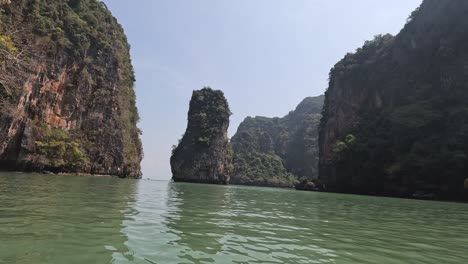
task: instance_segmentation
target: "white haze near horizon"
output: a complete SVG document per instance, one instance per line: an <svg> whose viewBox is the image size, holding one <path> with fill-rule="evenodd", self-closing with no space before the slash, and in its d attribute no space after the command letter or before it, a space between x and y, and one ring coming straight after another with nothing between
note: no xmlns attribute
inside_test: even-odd
<svg viewBox="0 0 468 264"><path fill-rule="evenodd" d="M144 178L167 180L171 178L169 160L172 147L185 131L189 101L193 90L207 86L224 91L233 113L228 136L233 135L241 121L248 116L284 116L306 97L323 94L328 85L328 72L347 52L352 52L376 35L388 33L397 34L404 25L409 14L421 4L422 0L237 0L139 0L135 1L121 0L104 0L106 4L124 28L132 48L131 52L136 74L137 102L141 118L140 127L143 131L142 137L145 155L142 165Z"/></svg>

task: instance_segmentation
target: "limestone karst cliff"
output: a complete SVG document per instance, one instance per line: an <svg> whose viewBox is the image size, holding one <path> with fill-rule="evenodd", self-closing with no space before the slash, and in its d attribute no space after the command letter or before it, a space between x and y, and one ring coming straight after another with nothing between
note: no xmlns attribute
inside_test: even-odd
<svg viewBox="0 0 468 264"><path fill-rule="evenodd" d="M325 103L320 132L320 177L326 184L328 190L334 191L410 197L435 197L451 199L458 199L463 196L464 180L468 172L468 19L468 0L425 0L417 11L412 13L405 27L397 36L384 35L367 42L353 54L348 54L331 70L329 87L325 95Z"/></svg>
<svg viewBox="0 0 468 264"><path fill-rule="evenodd" d="M229 124L229 118L231 114L228 103L222 91L206 88L193 92L188 113L188 122L186 131L179 143L174 149L170 161L174 181L203 183L224 184L228 184L232 167L232 151L228 139L227 132Z"/></svg>
<svg viewBox="0 0 468 264"><path fill-rule="evenodd" d="M0 169L10 169L35 171L70 172L117 175L121 177L140 177L140 162L142 158L142 149L139 137L140 132L136 125L139 119L135 101L135 94L133 89L134 75L129 53L129 47L124 31L102 2L95 0L13 0L0 2Z"/></svg>
<svg viewBox="0 0 468 264"><path fill-rule="evenodd" d="M230 181L235 184L282 187L294 187L298 179L312 180L318 177L318 128L320 121L324 96L305 98L296 108L283 118L247 117L240 125L236 133L231 140L234 154L233 162L234 166L234 171Z"/></svg>

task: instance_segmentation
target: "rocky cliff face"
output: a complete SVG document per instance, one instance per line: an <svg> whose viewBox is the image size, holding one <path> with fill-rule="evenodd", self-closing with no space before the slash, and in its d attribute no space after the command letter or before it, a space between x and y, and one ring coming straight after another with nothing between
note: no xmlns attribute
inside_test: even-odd
<svg viewBox="0 0 468 264"><path fill-rule="evenodd" d="M94 0L13 0L0 2L0 169L45 170L56 172L72 172L117 175L123 177L140 177L140 163L142 156L142 149L136 124L139 118L135 103L135 95L133 90L134 76L129 54L129 46L122 29L102 2Z"/></svg>
<svg viewBox="0 0 468 264"><path fill-rule="evenodd" d="M313 179L318 177L318 127L320 120L324 96L305 98L296 108L283 118L248 117L242 122L232 140L234 155L234 172L230 182L237 184L284 187L293 187L299 178Z"/></svg>
<svg viewBox="0 0 468 264"><path fill-rule="evenodd" d="M463 183L468 171L468 88L468 20L466 15L468 11L468 1L458 0L425 0L417 11L413 12L403 30L396 36L378 36L353 53L348 55L331 70L329 87L327 91L320 132L320 177L326 184L329 190L344 192L367 193L401 196L436 196L442 198L460 198L463 193Z"/></svg>
<svg viewBox="0 0 468 264"><path fill-rule="evenodd" d="M229 183L230 173L232 169L231 159L232 160L231 148L228 139L227 132L229 124L229 118L231 114L228 103L222 91L205 88L201 90L194 91L190 103L190 108L188 114L188 123L186 131L178 146L173 149L173 153L170 161L174 181L205 183L221 184L225 184Z"/></svg>

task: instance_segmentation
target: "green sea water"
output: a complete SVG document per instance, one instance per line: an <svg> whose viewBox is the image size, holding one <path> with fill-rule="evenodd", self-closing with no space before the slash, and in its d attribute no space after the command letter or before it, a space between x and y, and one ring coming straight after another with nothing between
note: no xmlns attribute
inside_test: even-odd
<svg viewBox="0 0 468 264"><path fill-rule="evenodd" d="M0 263L50 264L137 263L336 263L435 263L468 263L468 204L462 204L294 191L281 189L188 184L141 180L125 180L101 177L56 176L13 173L0 173Z"/></svg>

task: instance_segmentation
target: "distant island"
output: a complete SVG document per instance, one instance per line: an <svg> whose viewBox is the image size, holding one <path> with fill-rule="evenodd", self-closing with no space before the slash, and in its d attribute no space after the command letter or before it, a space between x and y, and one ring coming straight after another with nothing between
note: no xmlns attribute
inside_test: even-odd
<svg viewBox="0 0 468 264"><path fill-rule="evenodd" d="M299 185L298 182L311 182L318 178L318 164L319 160L318 149L318 130L323 104L324 96L305 98L296 108L283 118L247 117L240 125L231 142L234 152L234 172L230 182L234 184L293 188L291 187L305 188L305 186Z"/></svg>

